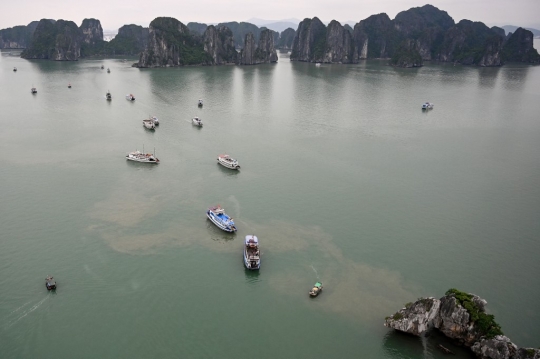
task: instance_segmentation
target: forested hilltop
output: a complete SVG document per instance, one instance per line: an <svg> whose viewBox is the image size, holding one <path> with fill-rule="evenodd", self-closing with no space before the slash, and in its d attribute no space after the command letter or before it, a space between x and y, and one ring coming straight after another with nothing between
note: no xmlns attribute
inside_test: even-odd
<svg viewBox="0 0 540 359"><path fill-rule="evenodd" d="M148 28L136 25L125 25L119 29L117 37L108 42L103 40L103 32L100 21L96 19L85 19L79 27L71 21L43 19L26 25L0 30L0 48L24 48L22 58L72 61L91 56L113 56L136 55L140 57L137 66L142 67L236 64L257 64L277 61L276 49L291 51L291 61L334 63L357 63L362 60L376 58L388 59L391 65L403 67L418 67L429 61L451 62L465 65L500 66L507 62L540 63L540 56L533 46L533 33L521 27L506 35L503 29L468 20L462 20L457 23L445 12L431 5L426 5L399 12L393 20L385 13L370 16L359 22L352 28L335 20L326 25L318 18L304 19L296 30L289 28L280 33L245 22L228 22L210 26L200 23L190 23L186 25L174 18L162 17L154 19Z"/></svg>

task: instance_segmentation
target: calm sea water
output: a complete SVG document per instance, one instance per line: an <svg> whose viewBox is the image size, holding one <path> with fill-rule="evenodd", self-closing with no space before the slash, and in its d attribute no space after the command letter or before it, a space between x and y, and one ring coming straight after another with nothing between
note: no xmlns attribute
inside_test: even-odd
<svg viewBox="0 0 540 359"><path fill-rule="evenodd" d="M429 64L416 70L395 69L375 60L355 65L322 65L291 63L283 53L276 65L204 67L142 70L129 67L135 59L68 62L25 61L4 51L0 57L0 180L0 358L443 358L435 346L442 341L465 359L472 356L436 335L423 340L390 331L383 326L384 317L421 296L441 296L452 286L482 296L507 335L520 346L539 346L540 330L540 67L508 65L498 69ZM259 236L262 248L262 267L259 274L244 270L241 258L243 237L253 233ZM219 203L236 219L239 230L234 236L219 230L205 218L205 209ZM162 163L156 166L126 162L126 152L143 149L155 153ZM217 165L216 156L224 152L239 160L242 170L234 173ZM162 123L154 133L144 130L141 120L155 114ZM324 293L314 300L307 296L311 285L319 279L325 284ZM43 279L50 273L59 281L57 293L47 293ZM436 104L434 109L423 113L419 107L427 100ZM192 127L190 118L201 116L204 128ZM132 104L123 98L130 92L138 98ZM103 98L108 89L114 97L110 103ZM206 101L203 109L196 108L199 97ZM38 89L38 95L30 95L32 85Z"/></svg>

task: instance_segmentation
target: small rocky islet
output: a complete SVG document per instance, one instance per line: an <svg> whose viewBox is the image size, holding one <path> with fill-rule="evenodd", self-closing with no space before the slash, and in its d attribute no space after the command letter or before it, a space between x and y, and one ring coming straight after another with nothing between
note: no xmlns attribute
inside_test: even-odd
<svg viewBox="0 0 540 359"><path fill-rule="evenodd" d="M433 297L420 298L413 303L408 303L401 309L392 315L385 318L384 326L402 332L418 336L428 335L430 331L437 330L460 345L470 348L477 357L484 359L540 359L540 349L528 348L520 348L504 335L500 326L492 314L487 314L485 308L488 302L475 294L466 293L455 289L449 289L440 300ZM451 352L446 348L442 346L441 350Z"/></svg>
<svg viewBox="0 0 540 359"><path fill-rule="evenodd" d="M506 36L503 29L498 27L488 27L484 23L462 20L457 23L446 12L431 5L425 5L400 12L392 19L385 13L373 15L359 22L352 28L335 20L326 25L317 17L303 19L296 30L289 28L280 33L245 22L231 22L208 26L200 23L183 23L171 17L158 17L151 22L148 28L132 24L121 26L115 38L108 42L103 40L103 32L99 19L84 19L79 28L73 21L44 19L26 25L0 30L0 48L14 48L25 49L20 56L27 59L44 59L60 61L72 61L91 56L110 56L139 55L139 60L134 67L167 67L191 65L222 65L226 64L249 65L278 62L277 50L291 51L290 61L321 63L354 64L366 59L388 59L390 65L408 68L423 66L425 61L448 62L456 64L490 67L512 62L540 64L540 56L533 46L533 33L521 27Z"/></svg>

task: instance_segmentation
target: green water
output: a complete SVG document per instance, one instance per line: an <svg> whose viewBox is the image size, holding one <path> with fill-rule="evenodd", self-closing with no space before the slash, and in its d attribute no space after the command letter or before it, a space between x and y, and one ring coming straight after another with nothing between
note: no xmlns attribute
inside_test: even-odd
<svg viewBox="0 0 540 359"><path fill-rule="evenodd" d="M506 334L519 346L540 346L540 67L509 65L498 69L429 64L418 70L394 69L377 60L354 65L322 65L292 63L282 54L277 65L203 67L139 70L120 60L86 60L73 63L25 61L4 51L0 57L0 196L0 358L443 358L436 345L442 341L465 359L472 356L436 335L424 340L392 332L383 326L384 318L420 296L439 296L452 287L482 295ZM261 273L246 272L241 259L242 241L246 234L257 234L262 245ZM220 203L236 221L239 232L233 235L220 231L205 218L206 207ZM125 153L143 148L162 161L156 166L126 162ZM229 153L243 168L236 173L215 163L219 153ZM142 120L155 114L162 122L154 134L142 128ZM48 293L43 283L46 275L53 274L59 283L57 293ZM317 299L308 298L308 289L320 279L325 290ZM434 102L435 109L423 113L419 107L426 101ZM191 126L192 116L202 117L204 128ZM130 92L137 97L133 104L123 98ZM103 98L108 89L114 97L110 103ZM204 109L197 109L197 99L204 98ZM30 95L32 85L38 89L38 95Z"/></svg>

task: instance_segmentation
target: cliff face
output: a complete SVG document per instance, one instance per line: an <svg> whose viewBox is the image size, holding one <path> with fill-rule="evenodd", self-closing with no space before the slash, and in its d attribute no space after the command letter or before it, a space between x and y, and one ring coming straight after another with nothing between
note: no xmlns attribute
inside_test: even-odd
<svg viewBox="0 0 540 359"><path fill-rule="evenodd" d="M394 53L390 60L390 65L400 67L410 68L423 66L423 59L421 54L418 49L420 46L418 42L413 40L404 40L398 47Z"/></svg>
<svg viewBox="0 0 540 359"><path fill-rule="evenodd" d="M510 61L532 63L536 64L540 63L540 56L537 51L533 46L533 33L530 31L519 27L508 39L503 48L503 61Z"/></svg>
<svg viewBox="0 0 540 359"><path fill-rule="evenodd" d="M330 63L351 63L353 56L353 45L351 33L347 30L337 21L333 20L328 26L326 30L326 47L324 55L323 62Z"/></svg>
<svg viewBox="0 0 540 359"><path fill-rule="evenodd" d="M228 27L232 31L233 35L233 39L236 46L241 48L244 44L245 38L248 33L252 33L254 37L254 41L257 42L259 38L260 29L255 25L250 23L244 22L229 22L225 23L219 23L216 27L224 26Z"/></svg>
<svg viewBox="0 0 540 359"><path fill-rule="evenodd" d="M238 60L238 54L235 48L232 31L228 27L222 26L216 28L212 25L209 25L203 35L204 51L211 56L213 64L219 65L222 64L235 64Z"/></svg>
<svg viewBox="0 0 540 359"><path fill-rule="evenodd" d="M200 35L201 36L203 35L206 30L208 26L208 25L201 23L193 22L191 22L187 24L187 26L191 33Z"/></svg>
<svg viewBox="0 0 540 359"><path fill-rule="evenodd" d="M204 51L204 47L201 41L191 35L188 28L179 21L173 18L163 17L155 18L150 24L149 31L148 43L145 50L141 53L137 67L163 67L189 65L204 64L212 64L212 58Z"/></svg>
<svg viewBox="0 0 540 359"><path fill-rule="evenodd" d="M312 19L305 18L299 25L293 43L290 59L292 61L321 62L323 61L326 47L326 26L316 17Z"/></svg>
<svg viewBox="0 0 540 359"><path fill-rule="evenodd" d="M74 22L70 21L59 20L53 23L46 19L42 19L37 26L34 32L31 46L21 53L21 58L34 59L47 59L59 61L76 61L80 56L80 41L79 30L77 26Z"/></svg>
<svg viewBox="0 0 540 359"><path fill-rule="evenodd" d="M289 50L293 48L292 47L296 31L295 30L291 28L287 28L287 29L283 31L280 35L280 37L277 48L281 49Z"/></svg>
<svg viewBox="0 0 540 359"><path fill-rule="evenodd" d="M248 33L245 38L244 47L241 51L239 65L253 65L257 64L277 62L278 58L274 45L274 37L269 29L261 31L258 46L255 46L255 38L252 33Z"/></svg>
<svg viewBox="0 0 540 359"><path fill-rule="evenodd" d="M99 42L103 41L103 30L99 20L91 18L92 19L84 19L79 29L81 38L81 43L90 45L94 45Z"/></svg>
<svg viewBox="0 0 540 359"><path fill-rule="evenodd" d="M376 58L387 58L393 55L394 48L396 48L398 40L396 35L396 31L390 19L387 14L383 13L377 15L373 15L355 25L353 33L353 39L355 47L353 54L353 62L358 62L359 59Z"/></svg>
<svg viewBox="0 0 540 359"><path fill-rule="evenodd" d="M407 304L405 308L386 318L384 325L390 328L419 336L424 334L433 328L437 329L448 337L453 339L459 343L468 347L481 359L516 359L535 358L540 359L540 349L519 348L504 336L499 325L494 321L494 317L485 312L486 301L475 295L462 292L452 288L440 300L433 298L421 298L414 303Z"/></svg>
<svg viewBox="0 0 540 359"><path fill-rule="evenodd" d="M31 39L31 34L30 34L27 26L16 26L14 27L0 30L0 49L22 49L26 48L29 44Z"/></svg>

